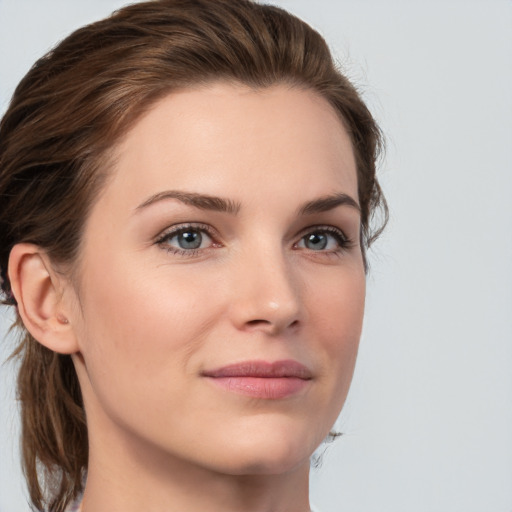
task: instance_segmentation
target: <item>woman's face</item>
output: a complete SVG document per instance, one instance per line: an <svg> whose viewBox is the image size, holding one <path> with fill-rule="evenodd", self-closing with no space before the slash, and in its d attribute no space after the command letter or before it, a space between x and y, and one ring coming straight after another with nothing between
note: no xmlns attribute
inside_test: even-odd
<svg viewBox="0 0 512 512"><path fill-rule="evenodd" d="M171 94L154 105L137 123L117 147L113 175L94 206L86 224L76 286L77 305L71 319L80 351L74 358L83 392L91 439L91 451L124 442L139 453L156 453L224 473L235 474L284 472L308 463L308 458L333 425L345 399L354 367L364 308L365 278L359 238L360 221L355 163L349 136L331 107L315 93L282 85L260 90L222 83Z"/></svg>

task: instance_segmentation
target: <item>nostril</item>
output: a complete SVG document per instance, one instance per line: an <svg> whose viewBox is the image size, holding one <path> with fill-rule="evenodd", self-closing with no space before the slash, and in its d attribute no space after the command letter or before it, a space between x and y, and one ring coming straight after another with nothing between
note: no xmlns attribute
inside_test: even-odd
<svg viewBox="0 0 512 512"><path fill-rule="evenodd" d="M246 327L251 328L257 328L272 329L272 331L276 330L280 330L283 328L287 329L291 328L295 328L299 325L299 321L297 320L292 321L291 323L287 325L283 324L280 326L276 324L270 320L262 319L255 319L246 322Z"/></svg>
<svg viewBox="0 0 512 512"><path fill-rule="evenodd" d="M251 326L255 326L261 324L269 324L271 323L267 320L261 319L256 319L247 322L247 325Z"/></svg>

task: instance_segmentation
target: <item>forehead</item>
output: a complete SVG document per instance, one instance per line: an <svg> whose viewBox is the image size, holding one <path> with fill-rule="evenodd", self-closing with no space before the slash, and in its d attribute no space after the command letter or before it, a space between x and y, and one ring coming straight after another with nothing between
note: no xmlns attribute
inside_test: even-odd
<svg viewBox="0 0 512 512"><path fill-rule="evenodd" d="M323 194L341 191L353 194L357 200L357 185L356 168L351 141L338 115L325 99L315 92L282 84L259 90L238 84L216 83L206 86L172 93L156 102L139 120L116 147L113 186L124 189L125 194L136 196L153 194L163 188L184 189L213 195L248 194L261 187L262 180L275 191L299 194Z"/></svg>

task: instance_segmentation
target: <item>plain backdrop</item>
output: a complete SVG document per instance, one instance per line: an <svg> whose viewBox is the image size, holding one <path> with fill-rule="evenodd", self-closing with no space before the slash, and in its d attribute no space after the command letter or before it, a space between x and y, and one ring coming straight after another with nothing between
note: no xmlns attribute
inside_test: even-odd
<svg viewBox="0 0 512 512"><path fill-rule="evenodd" d="M387 154L381 165L381 180L391 208L391 219L387 232L370 253L371 270L368 279L367 315L353 386L337 427L346 434L328 448L321 467L312 472L312 500L322 512L512 512L512 2L504 0L456 1L377 1L282 0L273 2L299 15L324 34L345 72L355 81L387 136ZM0 0L0 112L4 111L15 86L36 59L75 28L102 17L127 2L119 0ZM28 512L19 463L18 439L19 431L14 393L15 367L10 363L0 366L0 512ZM3 337L10 320L4 308L0 313L0 358L3 362L13 347L13 339Z"/></svg>

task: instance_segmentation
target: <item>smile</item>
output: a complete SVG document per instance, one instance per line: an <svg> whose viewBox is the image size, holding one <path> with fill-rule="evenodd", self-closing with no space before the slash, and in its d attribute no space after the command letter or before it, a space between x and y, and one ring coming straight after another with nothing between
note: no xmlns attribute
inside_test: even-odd
<svg viewBox="0 0 512 512"><path fill-rule="evenodd" d="M221 387L228 391L253 397L273 400L286 398L298 393L308 386L313 377L311 371L303 365L293 360L271 362L259 361L249 361L235 364L203 372L202 375Z"/></svg>

